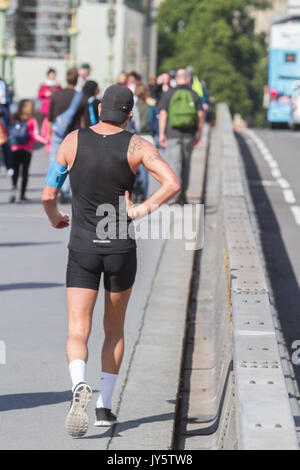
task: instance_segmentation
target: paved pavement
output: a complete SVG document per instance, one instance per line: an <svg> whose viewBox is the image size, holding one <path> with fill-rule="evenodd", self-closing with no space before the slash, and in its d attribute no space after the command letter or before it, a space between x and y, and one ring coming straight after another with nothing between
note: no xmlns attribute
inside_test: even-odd
<svg viewBox="0 0 300 470"><path fill-rule="evenodd" d="M103 339L102 325L103 303L103 293L99 295L94 314L93 329L89 342L89 360L87 370L87 380L94 389L94 397L88 411L90 425L87 435L82 439L72 439L64 432L64 422L71 398L69 373L65 356L66 324L65 271L69 230L56 230L51 228L41 206L40 200L44 177L47 170L47 160L42 149L34 152L30 175L28 196L31 200L30 205L8 204L10 182L1 168L0 177L0 340L6 343L6 365L0 365L0 449L7 449L144 449L167 449L171 442L187 299L193 255L175 241L152 240L138 242L138 273L128 310L125 329L126 347L122 366L114 395L113 409L118 411L122 424L112 431L93 427L95 401L98 394L100 382L100 352ZM65 211L70 212L70 206L65 206Z"/></svg>
<svg viewBox="0 0 300 470"><path fill-rule="evenodd" d="M299 244L300 226L295 215L300 204L300 187L299 183L300 165L299 151L300 139L300 133L286 130L254 130L255 136L261 140L255 141L251 138L251 134L243 133L238 137L241 148L250 189L255 208L264 253L269 276L273 291L275 305L278 312L286 344L291 356L295 350L292 346L295 340L300 340L300 293L299 289L300 281L300 257ZM300 387L300 366L295 365L294 369L298 384Z"/></svg>

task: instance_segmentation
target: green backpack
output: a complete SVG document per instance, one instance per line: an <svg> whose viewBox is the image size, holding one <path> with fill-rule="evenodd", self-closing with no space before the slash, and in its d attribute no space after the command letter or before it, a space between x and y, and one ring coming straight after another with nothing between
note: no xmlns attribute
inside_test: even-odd
<svg viewBox="0 0 300 470"><path fill-rule="evenodd" d="M185 129L191 129L196 127L197 123L197 111L195 102L191 91L187 89L179 89L175 91L172 97L169 105L168 112L169 125L174 128Z"/></svg>

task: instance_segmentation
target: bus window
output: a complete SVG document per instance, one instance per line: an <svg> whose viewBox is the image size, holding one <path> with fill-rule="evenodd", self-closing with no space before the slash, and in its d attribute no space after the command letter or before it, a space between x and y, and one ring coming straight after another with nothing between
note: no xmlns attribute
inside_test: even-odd
<svg viewBox="0 0 300 470"><path fill-rule="evenodd" d="M289 123L291 118L292 108L291 96L295 90L294 83L300 80L300 14L298 15L286 15L277 19L272 24L270 37L269 60L269 72L268 85L269 89L268 112L268 121L271 123Z"/></svg>
<svg viewBox="0 0 300 470"><path fill-rule="evenodd" d="M285 55L285 61L287 62L291 62L289 63L294 62L292 63L296 62L296 54L288 53L286 54Z"/></svg>

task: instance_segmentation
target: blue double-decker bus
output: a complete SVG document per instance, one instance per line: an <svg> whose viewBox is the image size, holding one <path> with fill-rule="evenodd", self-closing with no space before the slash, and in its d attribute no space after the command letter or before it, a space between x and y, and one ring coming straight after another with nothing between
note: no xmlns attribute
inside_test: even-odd
<svg viewBox="0 0 300 470"><path fill-rule="evenodd" d="M296 87L299 86L300 76L300 15L287 15L273 22L271 29L269 59L269 73L268 86L269 92L268 121L272 127L277 124L290 122L292 109L291 97Z"/></svg>

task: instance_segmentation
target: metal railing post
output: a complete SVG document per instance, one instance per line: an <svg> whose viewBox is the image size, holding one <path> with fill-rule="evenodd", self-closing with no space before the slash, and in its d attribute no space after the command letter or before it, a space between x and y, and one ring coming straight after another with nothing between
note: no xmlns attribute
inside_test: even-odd
<svg viewBox="0 0 300 470"><path fill-rule="evenodd" d="M3 79L5 76L5 72L6 46L6 13L9 7L10 7L10 3L6 0L0 0L0 74Z"/></svg>

